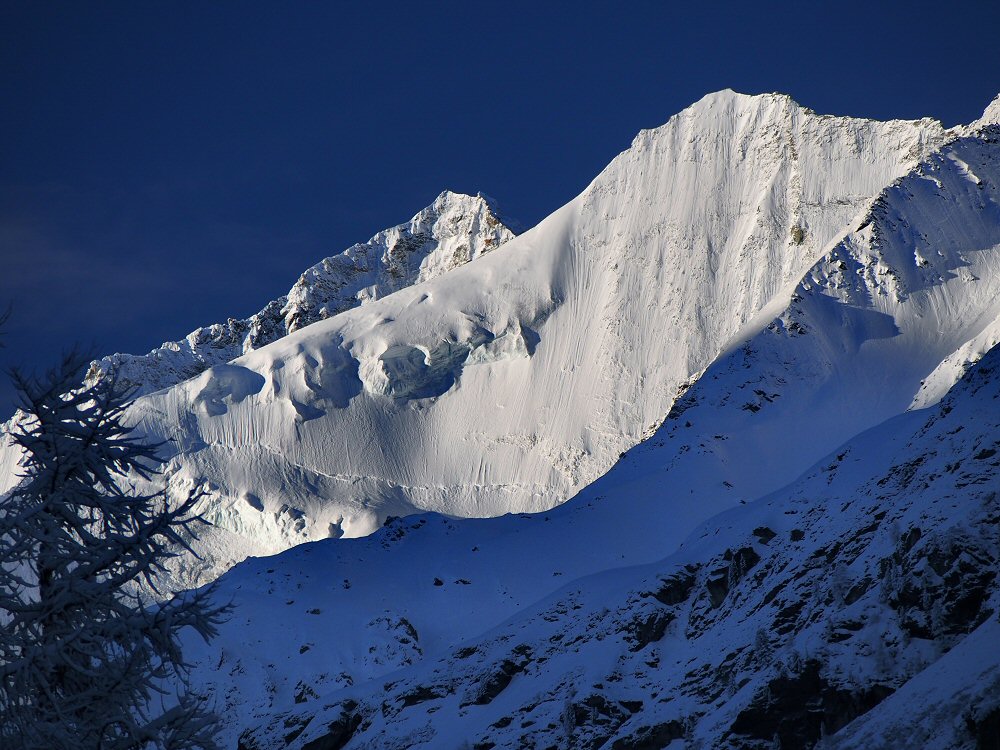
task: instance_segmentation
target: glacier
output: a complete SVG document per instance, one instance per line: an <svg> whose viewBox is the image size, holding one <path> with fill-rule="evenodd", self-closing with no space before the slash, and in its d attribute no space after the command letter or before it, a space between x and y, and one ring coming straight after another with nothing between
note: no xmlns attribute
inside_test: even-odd
<svg viewBox="0 0 1000 750"><path fill-rule="evenodd" d="M164 389L265 345L307 325L374 300L417 282L429 280L492 250L516 236L514 230L503 223L492 200L482 195L470 196L444 190L429 207L417 213L409 222L381 231L364 243L359 243L338 254L326 258L303 272L287 294L271 301L250 318L201 327L180 340L165 343L145 355L111 354L92 363L88 378L98 378L114 372L124 386L132 389L133 398Z"/></svg>

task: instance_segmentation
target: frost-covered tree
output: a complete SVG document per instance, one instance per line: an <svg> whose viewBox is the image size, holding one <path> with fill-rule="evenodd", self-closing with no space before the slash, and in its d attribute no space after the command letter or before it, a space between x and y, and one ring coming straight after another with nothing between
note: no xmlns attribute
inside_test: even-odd
<svg viewBox="0 0 1000 750"><path fill-rule="evenodd" d="M171 505L165 493L141 494L128 481L129 475L148 479L157 469L156 448L133 436L123 420L127 398L112 377L85 385L80 380L84 359L69 354L57 368L41 379L14 373L24 415L9 437L23 450L21 483L0 500L0 746L6 749L139 750L213 747L214 716L186 690L180 631L189 627L206 639L213 637L227 609L211 604L211 588L168 596L157 589L157 578L174 549L187 547L199 518L193 511L197 494Z"/></svg>

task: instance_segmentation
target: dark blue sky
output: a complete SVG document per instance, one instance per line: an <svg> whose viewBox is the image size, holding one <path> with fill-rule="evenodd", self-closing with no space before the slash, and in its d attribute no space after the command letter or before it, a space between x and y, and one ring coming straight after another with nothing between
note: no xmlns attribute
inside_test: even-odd
<svg viewBox="0 0 1000 750"><path fill-rule="evenodd" d="M973 120L1000 89L1000 13L996 2L800 3L522 3L5 2L0 9L0 302L14 304L0 364L45 368L71 344L92 345L98 353L147 350L203 324L247 315L286 290L308 265L409 217L445 189L492 194L507 213L529 226L579 192L642 128L656 126L707 92L727 87L750 93L782 90L816 111L882 118L935 116L949 125ZM0 384L0 417L11 411L10 389Z"/></svg>

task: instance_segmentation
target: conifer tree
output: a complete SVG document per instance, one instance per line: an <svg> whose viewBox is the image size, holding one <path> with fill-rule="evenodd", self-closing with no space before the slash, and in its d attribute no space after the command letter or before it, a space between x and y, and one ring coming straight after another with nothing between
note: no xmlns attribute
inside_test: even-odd
<svg viewBox="0 0 1000 750"><path fill-rule="evenodd" d="M142 494L128 483L129 477L148 479L156 472L158 446L145 444L124 423L127 396L112 377L81 384L84 359L74 353L44 378L13 374L22 402L22 416L9 438L23 451L21 482L0 501L0 747L11 750L157 750L213 747L214 717L186 688L180 632L189 627L206 640L214 636L227 608L213 605L211 588L167 596L156 587L167 559L189 545L200 518L192 511L200 496L190 492L183 501L171 504L165 492Z"/></svg>

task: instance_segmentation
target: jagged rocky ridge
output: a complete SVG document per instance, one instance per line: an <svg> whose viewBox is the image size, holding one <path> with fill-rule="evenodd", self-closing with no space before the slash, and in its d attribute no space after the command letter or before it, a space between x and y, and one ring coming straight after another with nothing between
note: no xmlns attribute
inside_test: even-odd
<svg viewBox="0 0 1000 750"><path fill-rule="evenodd" d="M134 388L136 397L168 387L195 376L213 366L223 364L315 322L385 296L403 288L436 277L494 249L516 236L513 230L501 221L491 200L481 195L471 196L445 191L429 206L415 215L409 222L379 232L367 242L357 244L338 254L324 259L304 272L287 294L272 301L252 317L198 328L180 341L166 342L146 355L114 354L93 362L89 377L101 377L113 369L125 385Z"/></svg>
<svg viewBox="0 0 1000 750"><path fill-rule="evenodd" d="M458 516L489 516L512 511L536 511L556 505L607 470L619 455L655 429L683 387L729 349L760 316L787 306L797 284L854 222L860 222L881 190L955 135L931 120L887 123L816 115L781 95L750 97L724 91L703 99L656 130L645 131L578 198L499 250L432 280L307 327L184 383L136 401L134 414L150 437L173 441L164 479L176 492L199 486L210 494L205 511L218 530L206 546L206 565L185 575L213 575L244 555L272 552L309 539L370 533L387 518L430 509ZM847 434L801 441L798 472Z"/></svg>

